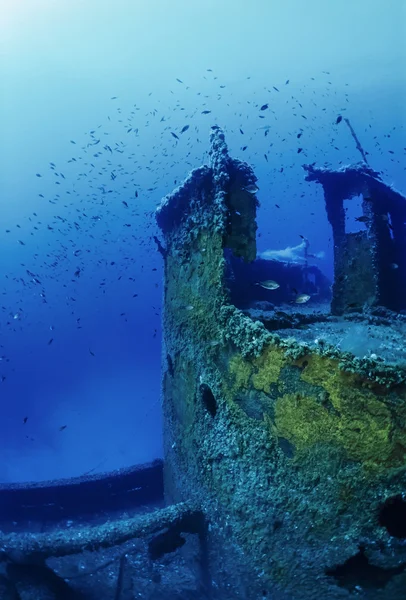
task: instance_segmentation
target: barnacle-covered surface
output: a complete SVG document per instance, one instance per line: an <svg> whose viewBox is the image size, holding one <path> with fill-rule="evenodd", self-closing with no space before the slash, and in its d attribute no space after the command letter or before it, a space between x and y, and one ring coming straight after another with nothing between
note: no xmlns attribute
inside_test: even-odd
<svg viewBox="0 0 406 600"><path fill-rule="evenodd" d="M376 191L388 197L391 202L401 210L405 210L404 202L405 198L399 191L383 182L379 172L373 169L364 162L349 165L345 165L335 170L325 167L317 167L313 165L304 165L304 168L307 173L305 177L306 181L316 181L321 183L325 190L334 189L336 194L340 197L350 199L355 196L361 194L366 193L367 190Z"/></svg>
<svg viewBox="0 0 406 600"><path fill-rule="evenodd" d="M101 474L93 474L71 479L0 486L1 521L0 526L0 600L132 600L136 597L157 600L206 598L207 571L203 549L205 541L205 519L199 507L184 503L166 507L163 502L162 469L161 460L153 463ZM181 549L193 560L187 563L181 555Z"/></svg>
<svg viewBox="0 0 406 600"><path fill-rule="evenodd" d="M197 598L205 598L204 586L207 575L202 549L204 538L204 516L198 508L184 503L167 507L155 505L124 511L109 512L102 518L91 515L57 521L38 520L11 524L17 530L6 534L0 532L0 596L2 600L131 600L135 597L159 600ZM188 565L178 550L183 546L192 560ZM26 496L31 496L28 488Z"/></svg>
<svg viewBox="0 0 406 600"><path fill-rule="evenodd" d="M346 599L358 593L369 600L403 600L406 587L406 432L406 379L403 358L404 322L392 312L369 307L368 313L346 311L345 317L331 316L325 305L242 311L231 304L227 293L225 253L231 250L248 261L254 259L255 199L246 187L256 180L249 167L229 158L221 129L211 131L212 155L204 180L195 180L188 190L190 201L183 204L182 218L172 220L172 228L163 228L165 242L164 353L163 397L164 403L165 488L168 502L195 501L208 518L208 559L212 582L227 597L254 599L265 597L299 599ZM176 194L163 202L168 212L180 205ZM237 206L238 220L229 217ZM352 328L356 339L346 336Z"/></svg>
<svg viewBox="0 0 406 600"><path fill-rule="evenodd" d="M327 215L333 231L334 243L334 260L335 278L333 288L332 313L343 315L355 306L359 308L380 305L396 311L406 309L406 198L391 186L382 181L380 174L364 163L357 164L344 166L336 170L330 168L305 165L306 181L320 183L323 188ZM357 232L346 232L344 201L351 200L356 196L362 196L362 214L358 218L366 227Z"/></svg>
<svg viewBox="0 0 406 600"><path fill-rule="evenodd" d="M288 305L266 310L252 309L242 311L256 321L260 321L268 331L274 331L283 339L294 339L300 346L309 346L314 352L325 351L328 346L335 354L338 350L345 359L354 358L357 365L358 359L368 360L371 365L380 366L383 371L397 369L400 381L406 374L406 315L390 313L390 311L379 309L371 310L366 319L365 314L356 313L348 314L342 317L333 316L329 314L327 305L317 305L318 310L313 311L310 305L294 310Z"/></svg>
<svg viewBox="0 0 406 600"><path fill-rule="evenodd" d="M305 180L311 182L317 182L322 185L325 197L327 216L338 237L344 233L345 225L345 217L342 200L350 200L357 196L362 196L365 203L364 210L365 222L371 224L376 228L377 223L372 223L376 217L386 231L389 222L392 227L393 234L402 236L404 232L404 224L402 217L406 216L406 197L392 186L385 183L382 179L380 173L363 162L351 165L346 165L336 169L325 167L316 167L312 165L302 165L307 174ZM380 218L387 214L393 217L393 222Z"/></svg>

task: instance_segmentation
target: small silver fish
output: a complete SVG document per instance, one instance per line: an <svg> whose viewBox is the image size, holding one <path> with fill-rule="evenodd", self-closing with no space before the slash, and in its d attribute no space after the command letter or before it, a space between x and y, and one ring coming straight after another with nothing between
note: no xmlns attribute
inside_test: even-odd
<svg viewBox="0 0 406 600"><path fill-rule="evenodd" d="M310 295L304 294L300 294L296 297L295 302L295 303L300 304L308 302L310 298Z"/></svg>
<svg viewBox="0 0 406 600"><path fill-rule="evenodd" d="M257 185L255 184L250 184L250 185L243 187L243 191L246 191L251 194L255 194L259 189Z"/></svg>
<svg viewBox="0 0 406 600"><path fill-rule="evenodd" d="M276 281L272 280L266 280L256 284L266 289L273 290L275 290L279 288L280 286Z"/></svg>

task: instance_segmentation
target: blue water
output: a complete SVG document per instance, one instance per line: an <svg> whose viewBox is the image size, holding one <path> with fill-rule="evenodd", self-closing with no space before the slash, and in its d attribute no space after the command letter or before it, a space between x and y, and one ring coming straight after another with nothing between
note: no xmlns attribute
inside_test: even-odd
<svg viewBox="0 0 406 600"><path fill-rule="evenodd" d="M336 124L338 114L350 118L372 167L382 171L385 180L405 192L405 3L399 0L386 4L376 0L328 3L324 1L208 0L204 2L105 0L3 0L1 9L0 180L0 305L1 357L0 482L29 481L72 476L142 463L162 456L160 392L162 261L152 237L158 233L152 212L163 197L185 178L189 170L207 161L209 129L214 123L224 128L231 155L251 163L259 179L258 250L279 249L300 244L300 234L309 238L312 252L327 253L320 266L329 276L332 272L331 235L319 186L305 182L301 164L330 162L334 167L362 159L344 122Z"/></svg>

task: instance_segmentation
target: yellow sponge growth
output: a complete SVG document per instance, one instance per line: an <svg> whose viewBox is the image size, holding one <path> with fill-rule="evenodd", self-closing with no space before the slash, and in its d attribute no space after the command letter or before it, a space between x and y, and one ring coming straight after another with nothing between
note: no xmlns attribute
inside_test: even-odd
<svg viewBox="0 0 406 600"><path fill-rule="evenodd" d="M268 346L259 357L249 359L245 359L239 354L234 355L229 362L229 373L233 379L233 383L232 387L234 391L243 388L248 388L252 386L257 390L263 391L266 393L270 393L270 385L279 381L281 369L287 361L282 350L276 347Z"/></svg>
<svg viewBox="0 0 406 600"><path fill-rule="evenodd" d="M277 347L269 346L264 351L259 357L253 360L254 372L252 379L252 383L255 389L264 391L266 393L270 393L270 384L278 382L282 367L288 362L283 351Z"/></svg>
<svg viewBox="0 0 406 600"><path fill-rule="evenodd" d="M338 367L337 361L314 355L300 360L298 364L303 367L302 380L315 386L322 387L324 391L313 396L297 394L287 394L277 399L275 410L275 422L279 435L288 439L300 453L313 444L320 443L336 444L344 448L348 457L370 467L381 465L399 465L399 457L403 461L399 448L404 447L406 457L406 432L398 428L397 435L393 434L395 428L391 412L383 401L371 392L361 387L361 379L355 375L342 372Z"/></svg>

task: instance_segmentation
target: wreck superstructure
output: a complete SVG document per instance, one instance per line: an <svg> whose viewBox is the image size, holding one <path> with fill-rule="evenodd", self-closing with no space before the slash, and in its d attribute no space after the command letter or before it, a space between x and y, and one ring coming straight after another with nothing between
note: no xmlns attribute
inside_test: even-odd
<svg viewBox="0 0 406 600"><path fill-rule="evenodd" d="M327 215L333 231L335 279L333 290L332 310L333 314L344 314L349 308L378 305L397 311L406 309L406 198L397 191L383 182L379 174L366 164L362 163L334 170L307 165L303 166L307 172L306 180L318 182L323 186ZM358 219L366 228L357 232L346 232L344 200L351 200L357 196L362 196L362 214Z"/></svg>
<svg viewBox="0 0 406 600"><path fill-rule="evenodd" d="M404 239L395 222L406 206L403 198L381 183L375 172L356 166L334 173L307 167L307 180L320 182L324 186L328 215L334 231L336 276L330 315L296 309L252 313L235 308L228 295L226 251L249 263L256 258L256 197L251 191L256 179L251 167L229 157L222 130L211 129L211 165L194 170L182 186L162 201L156 216L164 237L165 286L164 297L164 365L163 388L166 499L170 502L193 501L200 505L209 523L208 540L211 575L217 586L234 598L286 597L294 599L347 598L362 591L364 599L404 599L406 584L406 362L403 351L406 329L404 318L387 310L395 307L387 291L385 261L400 263L395 277L401 278L404 268L402 254ZM356 238L344 234L342 201L362 192L369 230ZM389 238L383 228L389 222L380 216L389 212L395 235ZM358 296L352 300L354 278L358 276ZM357 267L346 268L349 252ZM352 334L345 344L340 343L349 330ZM390 259L386 255L384 245L391 246Z"/></svg>

